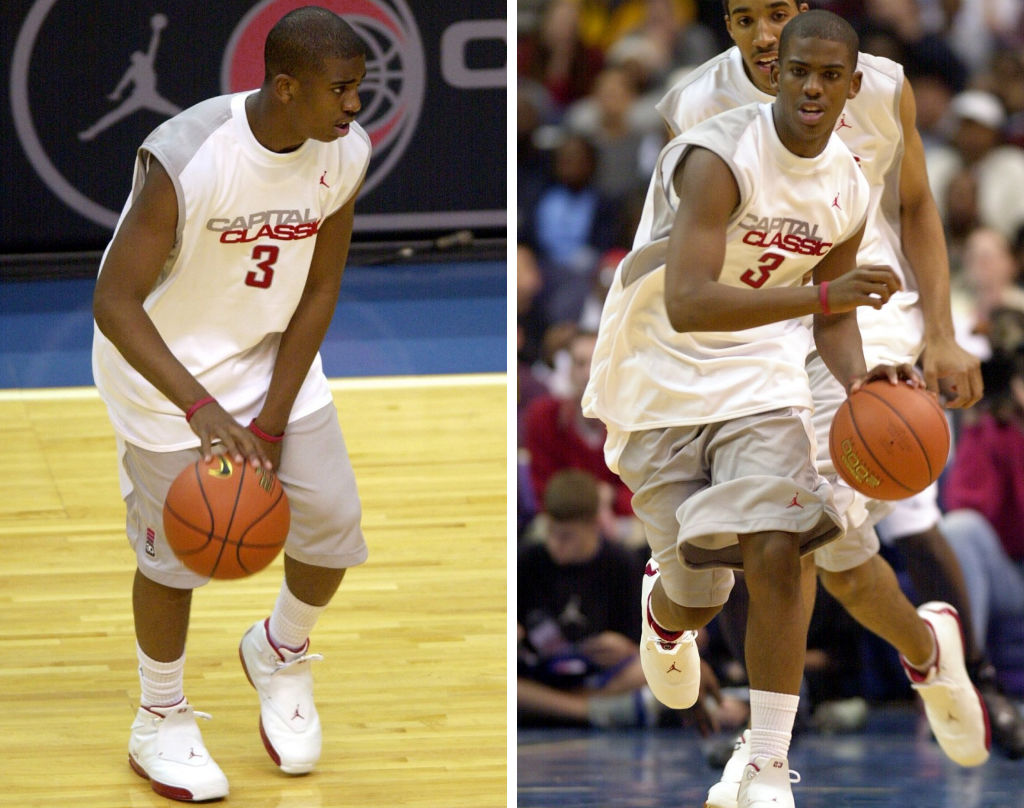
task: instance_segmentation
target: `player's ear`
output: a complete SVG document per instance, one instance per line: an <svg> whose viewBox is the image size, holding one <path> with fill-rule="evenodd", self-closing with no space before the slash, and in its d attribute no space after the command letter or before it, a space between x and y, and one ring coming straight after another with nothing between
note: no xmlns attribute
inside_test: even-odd
<svg viewBox="0 0 1024 808"><path fill-rule="evenodd" d="M777 60L771 64L769 82L772 89L777 91L779 86L780 67L779 66L780 62Z"/></svg>
<svg viewBox="0 0 1024 808"><path fill-rule="evenodd" d="M287 103L291 101L295 95L298 82L296 78L286 73L279 73L273 77L272 84L274 94L281 103Z"/></svg>
<svg viewBox="0 0 1024 808"><path fill-rule="evenodd" d="M859 92L861 85L863 75L861 71L855 71L852 78L847 98L849 100L853 100Z"/></svg>

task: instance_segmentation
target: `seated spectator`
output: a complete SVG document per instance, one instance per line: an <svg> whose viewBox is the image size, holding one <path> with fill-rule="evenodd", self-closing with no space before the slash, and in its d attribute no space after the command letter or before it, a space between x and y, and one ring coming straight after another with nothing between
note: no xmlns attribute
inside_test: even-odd
<svg viewBox="0 0 1024 808"><path fill-rule="evenodd" d="M540 194L530 217L529 228L523 235L524 241L534 247L543 276L544 288L540 300L547 322L578 321L600 254L613 245L619 234L618 208L596 187L597 151L590 141L580 135L568 135L555 149L553 164L553 180Z"/></svg>
<svg viewBox="0 0 1024 808"><path fill-rule="evenodd" d="M652 143L656 153L663 142L661 127L653 128L639 114L638 100L640 95L631 73L622 67L606 66L596 78L593 92L587 97L573 104L566 113L564 124L569 131L583 135L595 145L597 156L594 184L601 194L615 203L619 203L632 193L646 189L650 171L647 165L642 165L640 161L648 142Z"/></svg>
<svg viewBox="0 0 1024 808"><path fill-rule="evenodd" d="M530 475L537 500L541 501L552 477L560 470L574 468L590 472L598 481L600 496L600 519L602 530L607 538L637 547L644 542L638 521L632 511L630 490L605 464L603 446L607 434L602 421L585 417L582 413L581 403L582 395L588 381L596 336L593 332L576 331L569 342L571 391L566 397L551 395L534 399L528 407L524 418L524 442L529 458Z"/></svg>
<svg viewBox="0 0 1024 808"><path fill-rule="evenodd" d="M645 557L615 545L602 536L598 518L599 492L593 475L577 469L566 469L553 475L542 500L546 526L543 542L527 544L517 553L517 695L519 724L573 724L599 727L650 726L658 724L693 725L704 735L726 728L734 729L747 719L746 705L731 697L722 697L712 668L702 662L702 690L706 697L702 703L687 711L672 711L658 703L647 687L639 659L640 589Z"/></svg>
<svg viewBox="0 0 1024 808"><path fill-rule="evenodd" d="M995 617L1012 618L1019 625L1024 619L1024 509L1024 343L1011 354L999 352L984 364L986 391L983 410L975 422L961 425L953 458L943 479L942 490L945 512L940 525L961 565L971 595L974 630L983 648ZM991 715L993 738L1012 758L1024 757L1024 726L1018 714L1001 712ZM979 683L979 688L996 686L996 675L993 669Z"/></svg>
<svg viewBox="0 0 1024 808"><path fill-rule="evenodd" d="M966 238L961 258L961 264L954 274L953 303L954 322L957 330L957 341L981 359L987 359L991 351L989 338L991 314L995 310L1006 307L1024 310L1024 291L1019 282L1019 268L1010 244L1002 234L992 228L976 228Z"/></svg>
<svg viewBox="0 0 1024 808"><path fill-rule="evenodd" d="M936 203L945 222L948 210L948 190L951 179L965 168L976 178L978 215L982 225L996 229L1012 242L1024 221L1024 195L1019 191L1024 185L1024 151L1005 142L1003 131L1007 121L1003 103L994 94L981 90L967 90L954 97L950 104L954 125L951 144L944 148L931 149L927 156L929 182L935 193Z"/></svg>
<svg viewBox="0 0 1024 808"><path fill-rule="evenodd" d="M591 91L593 80L603 64L603 53L599 48L585 44L581 34L579 4L574 0L549 0L542 9L537 25L519 37L517 52L519 75L537 81L547 90L556 106L561 110Z"/></svg>
<svg viewBox="0 0 1024 808"><path fill-rule="evenodd" d="M551 476L542 500L547 526L543 543L528 545L519 552L517 563L517 697L520 723L577 723L603 727L653 725L662 709L647 688L639 657L640 622L637 615L643 569L641 557L605 540L599 528L599 490L593 475L578 469L565 469Z"/></svg>

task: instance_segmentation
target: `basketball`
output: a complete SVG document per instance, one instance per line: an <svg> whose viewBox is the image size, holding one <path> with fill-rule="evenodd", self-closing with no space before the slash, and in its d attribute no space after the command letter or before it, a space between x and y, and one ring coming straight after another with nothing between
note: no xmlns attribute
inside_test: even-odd
<svg viewBox="0 0 1024 808"><path fill-rule="evenodd" d="M239 464L220 454L207 463L201 459L186 467L173 482L165 499L163 517L165 536L176 556L194 572L217 579L235 579L250 575L263 569L274 560L285 543L290 523L290 510L286 494L274 473L263 469L255 469L248 463Z"/></svg>
<svg viewBox="0 0 1024 808"><path fill-rule="evenodd" d="M854 489L874 499L887 500L904 499L923 490L938 478L946 463L950 447L950 431L944 411L933 395L922 388L915 388L905 383L893 384L883 379L869 382L852 394L839 407L831 425L829 437L830 454L839 475Z"/></svg>

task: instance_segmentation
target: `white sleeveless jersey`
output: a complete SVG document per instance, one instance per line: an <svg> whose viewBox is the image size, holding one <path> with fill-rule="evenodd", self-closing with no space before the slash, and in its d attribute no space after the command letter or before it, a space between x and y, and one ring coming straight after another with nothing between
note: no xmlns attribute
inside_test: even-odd
<svg viewBox="0 0 1024 808"><path fill-rule="evenodd" d="M603 308L589 382L583 400L585 413L609 425L606 459L614 471L627 432L669 426L703 424L786 407L812 407L804 360L812 344L811 333L798 318L734 332L676 332L669 322L664 299L665 267L669 236L679 202L671 177L688 148L699 145L714 152L728 164L739 186L740 203L729 221L726 236L726 257L718 282L743 288L798 286L834 245L850 238L864 224L870 192L849 150L834 136L817 158L801 158L786 149L776 133L770 104L754 104L726 112L691 129L667 143L658 159L650 194L652 216L648 230L638 233L637 244L620 264Z"/></svg>
<svg viewBox="0 0 1024 808"><path fill-rule="evenodd" d="M870 366L880 361L899 362L911 360L919 353L923 334L923 320L918 307L917 282L901 248L899 185L904 143L899 107L904 78L902 66L890 59L860 52L857 69L862 73L861 89L855 98L847 101L835 130L855 157L869 183L871 195L868 224L858 253L858 265L889 265L900 278L904 288L879 310L868 307L858 308L858 320ZM747 76L739 49L735 45L692 71L666 93L656 106L674 134L679 134L714 114L754 102L771 103L773 96L761 92ZM643 216L650 216L649 201L645 205Z"/></svg>
<svg viewBox="0 0 1024 808"><path fill-rule="evenodd" d="M144 142L137 153L132 191L121 215L121 222L140 190L152 159L158 160L173 182L178 201L178 224L174 247L144 307L172 352L212 395L242 424L257 416L267 392L282 332L288 325L303 292L320 224L352 198L367 171L371 149L367 134L354 122L348 135L329 143L309 139L294 152L281 154L268 151L253 136L243 107L247 92L213 98L200 103L160 125ZM199 444L179 409L128 364L109 340L95 327L92 357L94 380L109 409L114 428L122 439L152 451L172 451ZM289 420L300 418L331 402L331 396L318 353L295 400Z"/></svg>

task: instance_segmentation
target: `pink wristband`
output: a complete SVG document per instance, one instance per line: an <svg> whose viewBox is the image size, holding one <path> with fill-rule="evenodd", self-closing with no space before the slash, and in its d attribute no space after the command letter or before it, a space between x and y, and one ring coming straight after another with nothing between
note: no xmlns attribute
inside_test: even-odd
<svg viewBox="0 0 1024 808"><path fill-rule="evenodd" d="M823 314L827 315L831 315L831 311L828 304L827 294L829 283L828 281L823 281L819 286L819 300L821 304Z"/></svg>
<svg viewBox="0 0 1024 808"><path fill-rule="evenodd" d="M284 438L284 433L277 435L270 435L259 428L254 419L248 424L248 429L260 439L270 443L278 443Z"/></svg>
<svg viewBox="0 0 1024 808"><path fill-rule="evenodd" d="M185 414L186 423L190 422L196 411L197 411L204 406L215 402L215 398L211 396L206 396L199 399L188 408Z"/></svg>

